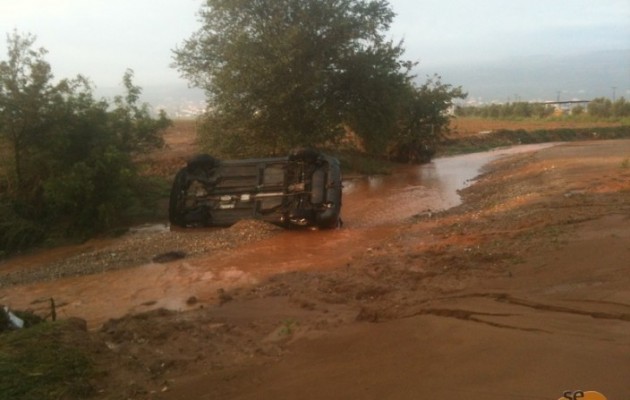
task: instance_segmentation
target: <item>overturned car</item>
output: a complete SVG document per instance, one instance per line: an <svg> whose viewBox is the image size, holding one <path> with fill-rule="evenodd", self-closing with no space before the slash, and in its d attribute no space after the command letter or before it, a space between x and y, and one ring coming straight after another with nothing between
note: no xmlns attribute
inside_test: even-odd
<svg viewBox="0 0 630 400"><path fill-rule="evenodd" d="M175 176L169 200L169 220L172 225L183 227L206 226L229 226L240 220L253 218L274 223L288 227L297 226L327 229L338 227L340 223L342 188L340 167L337 159L312 149L296 149L286 157L236 160L218 160L206 154L199 155L192 159Z"/></svg>

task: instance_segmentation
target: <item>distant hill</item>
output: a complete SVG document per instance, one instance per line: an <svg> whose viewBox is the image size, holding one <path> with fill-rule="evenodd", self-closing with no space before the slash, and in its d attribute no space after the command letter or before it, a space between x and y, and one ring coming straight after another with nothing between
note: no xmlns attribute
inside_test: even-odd
<svg viewBox="0 0 630 400"><path fill-rule="evenodd" d="M178 83L169 83L161 85L151 85L143 87L140 99L140 103L148 103L156 112L161 109L165 110L170 118L182 118L193 117L202 113L205 108L205 95L202 90L189 88L185 81ZM116 96L125 93L122 87L117 88L97 88L96 91L97 96L112 99Z"/></svg>
<svg viewBox="0 0 630 400"><path fill-rule="evenodd" d="M585 54L556 56L552 55L525 57L519 57L492 64L478 64L445 67L433 72L420 71L419 79L423 80L425 75L431 75L435 72L442 76L443 82L462 87L469 93L469 101L491 102L551 100L590 99L597 97L612 97L614 91L616 97L630 97L630 49L625 50L593 52Z"/></svg>
<svg viewBox="0 0 630 400"><path fill-rule="evenodd" d="M579 99L588 100L597 97L612 97L614 91L617 98L623 96L630 100L630 49L615 51L606 51L575 55L519 57L490 64L467 64L459 66L448 66L431 69L420 67L417 73L419 83L424 82L426 76L436 73L442 76L443 82L462 87L469 95L467 101L484 103L514 101L538 101ZM143 87L141 101L148 103L155 109L165 109L172 118L193 116L202 112L205 106L205 96L202 90L189 88L183 79L180 83L172 83ZM123 92L122 88L104 88L96 91L99 95L110 98Z"/></svg>

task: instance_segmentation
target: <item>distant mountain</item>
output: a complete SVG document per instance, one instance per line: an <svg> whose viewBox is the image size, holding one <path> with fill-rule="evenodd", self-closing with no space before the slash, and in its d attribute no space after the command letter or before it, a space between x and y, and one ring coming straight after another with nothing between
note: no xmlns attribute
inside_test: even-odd
<svg viewBox="0 0 630 400"><path fill-rule="evenodd" d="M560 55L519 57L490 64L463 64L459 66L448 66L429 69L421 66L417 73L419 83L424 82L426 75L441 74L444 83L460 86L469 94L467 102L543 101L564 100L588 100L598 97L624 97L630 100L630 49L615 51L605 51L574 55ZM193 116L201 113L205 107L205 95L202 90L188 88L186 82L142 87L141 101L148 103L156 110L163 109L173 118ZM123 88L104 88L96 91L98 95L110 98L123 93Z"/></svg>
<svg viewBox="0 0 630 400"><path fill-rule="evenodd" d="M492 64L470 64L459 66L448 66L435 71L443 77L443 82L462 87L469 95L468 101L488 102L525 101L561 100L582 99L587 100L598 97L630 97L630 49L615 51L605 51L574 55L520 57ZM430 73L421 71L420 79Z"/></svg>

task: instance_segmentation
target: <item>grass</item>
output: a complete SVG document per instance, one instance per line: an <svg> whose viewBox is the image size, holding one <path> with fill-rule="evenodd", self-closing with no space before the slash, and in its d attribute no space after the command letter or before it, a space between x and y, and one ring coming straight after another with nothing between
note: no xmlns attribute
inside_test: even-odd
<svg viewBox="0 0 630 400"><path fill-rule="evenodd" d="M58 321L38 324L30 328L7 332L0 335L0 399L23 399L27 400L62 399L82 399L90 396L93 390L90 383L93 373L92 363L88 355L76 343L76 334L88 334L83 331L79 331L66 321Z"/></svg>
<svg viewBox="0 0 630 400"><path fill-rule="evenodd" d="M524 144L579 141L590 140L621 139L626 139L630 138L630 125L622 126L578 128L543 129L533 130L526 130L522 129L514 130L503 129L482 135L466 136L450 138L443 141L439 150L439 155L450 155L484 151L494 148Z"/></svg>
<svg viewBox="0 0 630 400"><path fill-rule="evenodd" d="M462 136L475 135L482 131L511 130L522 130L532 131L536 130L573 129L630 125L630 118L594 118L587 115L575 116L568 116L555 116L547 118L505 118L501 119L495 118L467 117L458 117L452 120L451 127L456 136Z"/></svg>

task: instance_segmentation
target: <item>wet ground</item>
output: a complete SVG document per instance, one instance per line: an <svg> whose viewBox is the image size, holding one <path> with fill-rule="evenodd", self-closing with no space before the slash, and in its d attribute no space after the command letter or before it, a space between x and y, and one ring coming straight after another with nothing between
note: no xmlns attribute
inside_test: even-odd
<svg viewBox="0 0 630 400"><path fill-rule="evenodd" d="M99 368L107 372L96 385L97 398L115 399L350 399L556 399L566 390L598 390L614 400L627 397L630 372L630 167L630 140L564 144L513 154L507 151L438 160L430 166L402 168L390 177L347 181L343 211L344 229L329 232L264 230L265 225L245 224L222 230L173 232L162 227L145 227L114 241L88 243L82 247L16 259L2 266L3 271L35 268L55 259L100 263L112 258L125 267L100 273L0 288L0 301L29 307L33 299L55 296L61 316L79 315L89 320L92 340L101 345L96 353ZM155 254L188 246L189 257L164 264L149 262ZM495 159L478 180L470 181L483 165ZM142 254L130 259L119 254Z"/></svg>
<svg viewBox="0 0 630 400"><path fill-rule="evenodd" d="M550 145L535 145L476 154L437 159L427 165L399 167L392 175L355 178L344 182L342 217L344 222L343 229L328 231L285 231L257 225L246 228L269 232L259 240L252 240L240 227L186 230L178 229L172 232L167 223L135 227L124 237L112 240L95 240L83 245L57 249L11 260L0 265L0 274L24 275L30 270L37 281L37 272L49 269L55 263L61 277L72 275L70 269L88 273L47 281L0 288L0 302L17 309L37 308L40 301L46 308L51 297L56 301L58 315L65 317L80 317L86 319L90 328L98 328L108 319L161 307L180 310L216 303L221 291L240 286L253 285L270 276L295 271L332 268L351 263L353 259L381 243L393 234L400 223L414 216L425 216L458 205L461 201L458 191L468 185L485 164L499 157L540 149ZM231 241L176 261L165 263L149 262L153 257L168 251L186 251L181 243L187 236L199 242ZM138 259L134 255L148 249L154 252ZM233 234L226 238L225 231ZM127 241L132 245L120 246Z"/></svg>

